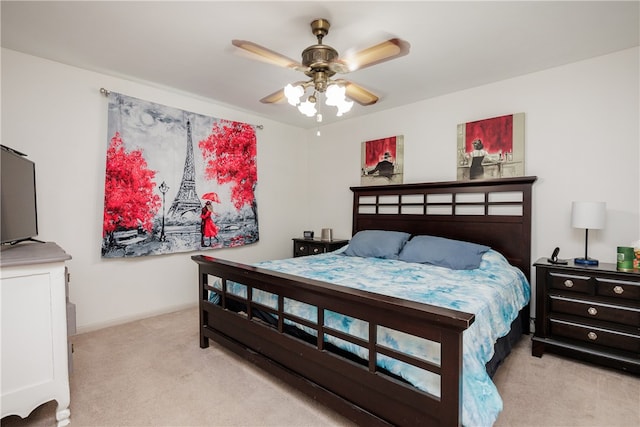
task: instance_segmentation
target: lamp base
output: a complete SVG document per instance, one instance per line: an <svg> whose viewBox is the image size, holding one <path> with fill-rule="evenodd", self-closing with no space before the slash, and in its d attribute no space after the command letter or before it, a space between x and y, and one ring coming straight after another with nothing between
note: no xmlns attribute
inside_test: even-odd
<svg viewBox="0 0 640 427"><path fill-rule="evenodd" d="M591 266L595 266L599 265L599 261L595 259L589 258L575 258L574 261L575 264Z"/></svg>

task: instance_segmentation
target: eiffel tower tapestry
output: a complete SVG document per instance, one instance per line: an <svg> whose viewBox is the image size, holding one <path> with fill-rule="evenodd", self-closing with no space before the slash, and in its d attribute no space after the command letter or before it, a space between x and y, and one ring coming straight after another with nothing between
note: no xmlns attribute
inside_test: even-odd
<svg viewBox="0 0 640 427"><path fill-rule="evenodd" d="M110 92L109 98L102 250L102 256L107 258L143 256L240 246L257 242L259 238L256 193L257 182L257 143L254 127L248 124L210 117Z"/></svg>

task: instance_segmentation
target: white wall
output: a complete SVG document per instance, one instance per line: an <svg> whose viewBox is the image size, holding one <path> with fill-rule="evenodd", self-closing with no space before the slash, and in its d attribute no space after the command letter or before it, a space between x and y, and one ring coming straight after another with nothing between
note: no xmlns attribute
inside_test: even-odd
<svg viewBox="0 0 640 427"><path fill-rule="evenodd" d="M333 227L335 237L350 237L352 197L349 187L359 185L361 141L400 134L405 136L405 182L455 180L456 124L518 112L525 112L526 174L539 176L534 186L533 240L532 258L547 256L556 245L561 247L561 257L583 256L584 232L570 228L570 205L573 200L606 200L608 212L606 229L590 232L590 256L608 262L615 262L616 246L640 239L640 199L639 48L629 50L448 95L391 110L322 127L322 137L315 137L315 130L302 131L186 94L140 82L133 82L75 68L8 50L2 49L2 143L29 154L37 165L40 239L56 242L71 254L71 298L77 305L79 330L87 330L186 306L197 302L197 271L190 257L193 253L118 260L100 258L104 162L106 143L107 100L98 92L101 87L139 98L216 117L265 125L258 133L258 150L260 243L246 247L214 251L207 254L244 262L287 257L291 254L291 239L303 230Z"/></svg>
<svg viewBox="0 0 640 427"><path fill-rule="evenodd" d="M589 232L589 256L604 262L616 262L617 245L627 245L640 238L640 173L639 48L634 48L612 54L447 95L384 112L344 121L322 128L321 137L310 135L309 150L311 180L309 189L312 194L311 228L333 227L335 237L349 237L351 230L352 195L348 187L360 185L360 147L362 141L404 134L405 183L456 180L456 124L514 113L525 112L525 174L539 177L534 187L532 260L548 255L557 246L561 247L560 257L570 258L584 255L584 230L572 229L570 223L571 202L582 200L606 201L607 205L606 229Z"/></svg>
<svg viewBox="0 0 640 427"><path fill-rule="evenodd" d="M306 135L302 130L270 121L166 88L154 87L75 68L2 48L2 143L25 153L36 163L39 239L56 242L74 258L68 263L71 275L70 297L77 307L77 323L79 332L197 304L197 266L190 258L195 252L179 254L126 259L101 259L101 244L108 101L99 91L101 87L138 98L210 116L262 125L264 130L257 130L258 150L258 206L260 242L245 247L208 251L207 254L244 262L286 257L292 254L292 237L299 235L306 224L300 212L306 192L306 163L299 160L307 158Z"/></svg>

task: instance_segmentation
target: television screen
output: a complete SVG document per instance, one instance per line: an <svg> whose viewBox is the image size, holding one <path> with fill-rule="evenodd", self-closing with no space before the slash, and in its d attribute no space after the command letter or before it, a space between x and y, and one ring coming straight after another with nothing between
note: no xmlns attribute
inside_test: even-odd
<svg viewBox="0 0 640 427"><path fill-rule="evenodd" d="M0 191L1 195L0 206L0 239L2 244L9 243L15 243L33 238L38 235L37 221L36 198L35 164L20 153L5 146L1 146Z"/></svg>

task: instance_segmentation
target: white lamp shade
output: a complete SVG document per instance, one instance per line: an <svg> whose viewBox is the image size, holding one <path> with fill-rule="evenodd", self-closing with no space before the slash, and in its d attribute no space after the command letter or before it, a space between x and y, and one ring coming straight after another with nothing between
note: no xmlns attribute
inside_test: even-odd
<svg viewBox="0 0 640 427"><path fill-rule="evenodd" d="M308 117L313 117L316 113L317 111L315 107L315 103L313 103L308 100L306 100L298 105L298 109L300 112Z"/></svg>
<svg viewBox="0 0 640 427"><path fill-rule="evenodd" d="M293 106L297 106L300 102L300 98L304 95L304 88L301 86L294 86L290 84L287 84L284 89L284 93L287 99L289 104Z"/></svg>
<svg viewBox="0 0 640 427"><path fill-rule="evenodd" d="M606 211L606 202L572 202L572 210L571 223L573 228L596 229L603 229L605 225Z"/></svg>
<svg viewBox="0 0 640 427"><path fill-rule="evenodd" d="M336 84L331 84L326 90L326 105L331 106L338 106L340 103L345 101L346 89L343 87Z"/></svg>
<svg viewBox="0 0 640 427"><path fill-rule="evenodd" d="M337 105L338 111L337 116L339 117L343 115L345 113L349 112L353 106L354 102L352 101L347 101L346 99Z"/></svg>

